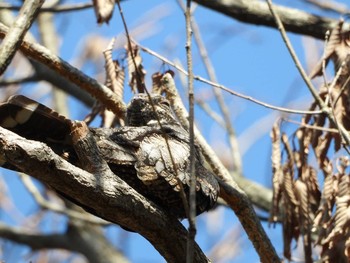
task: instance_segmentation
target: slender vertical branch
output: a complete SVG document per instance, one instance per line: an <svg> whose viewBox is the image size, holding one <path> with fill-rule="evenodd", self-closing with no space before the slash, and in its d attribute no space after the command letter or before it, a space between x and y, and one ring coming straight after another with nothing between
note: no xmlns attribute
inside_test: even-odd
<svg viewBox="0 0 350 263"><path fill-rule="evenodd" d="M192 53L192 39L191 16L191 0L187 0L186 5L185 15L186 27L186 46L187 68L189 73L188 78L188 87L189 109L189 124L190 146L190 182L189 205L189 223L188 234L187 251L186 262L189 263L193 262L193 251L194 241L196 233L196 224L195 220L196 214L196 186L195 163L194 138L194 99L193 76Z"/></svg>
<svg viewBox="0 0 350 263"><path fill-rule="evenodd" d="M58 33L54 25L54 17L53 13L46 12L38 14L38 22L40 35L42 44L55 54L58 54L59 47L58 43L57 38ZM60 113L65 116L69 116L69 111L67 105L67 97L66 93L62 90L57 88L53 85L51 85L53 102L54 102L54 108ZM56 0L49 3L50 6L54 6L60 1Z"/></svg>
<svg viewBox="0 0 350 263"><path fill-rule="evenodd" d="M212 87L213 91L224 121L226 130L228 134L229 140L230 149L234 164L234 173L237 174L242 175L242 163L239 148L238 142L236 137L236 133L231 123L230 117L229 110L223 98L222 91L216 88ZM218 83L215 72L215 70L212 64L208 55L207 50L203 42L198 25L194 19L192 19L192 26L193 34L206 70L209 77L210 81Z"/></svg>
<svg viewBox="0 0 350 263"><path fill-rule="evenodd" d="M116 1L118 8L119 12L122 20L127 40L127 43L128 49L130 53L135 70L137 86L137 89L140 91L145 91L146 89L145 85L142 79L139 69L135 60L135 55L133 51L132 43L130 35L126 21L124 16L123 11L120 4L120 0L118 0Z"/></svg>

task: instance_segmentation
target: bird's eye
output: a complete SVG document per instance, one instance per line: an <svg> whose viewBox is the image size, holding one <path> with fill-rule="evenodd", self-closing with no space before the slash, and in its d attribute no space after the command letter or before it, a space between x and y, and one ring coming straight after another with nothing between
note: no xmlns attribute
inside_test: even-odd
<svg viewBox="0 0 350 263"><path fill-rule="evenodd" d="M166 105L164 106L170 107L170 105L169 101L165 100L164 100L160 101L161 106L162 105Z"/></svg>

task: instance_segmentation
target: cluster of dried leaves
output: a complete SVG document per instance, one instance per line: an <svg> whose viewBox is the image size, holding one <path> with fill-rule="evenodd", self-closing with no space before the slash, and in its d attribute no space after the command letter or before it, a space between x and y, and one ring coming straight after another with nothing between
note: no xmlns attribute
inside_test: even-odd
<svg viewBox="0 0 350 263"><path fill-rule="evenodd" d="M337 27L333 29L326 44L324 57L311 74L311 78L323 74L325 82L319 93L320 96L332 112L336 120L335 122L329 121L326 114L304 116L301 126L289 137L280 130L279 123L275 124L271 132L272 144L273 190L274 190L273 203L271 214L271 222L282 222L283 226L284 248L284 255L289 261L292 257L291 248L294 240L297 244L303 243L305 262L313 262L316 256L315 249L320 249L320 261L325 262L347 262L350 255L350 176L346 169L350 166L349 152L345 151L349 145L345 145L342 137L338 131L340 127L350 132L350 87L349 83L350 63L348 56L350 49L350 29L344 29L344 24L341 20ZM335 77L331 83L327 83L324 71L325 66L330 60L335 64ZM309 109L314 110L319 106L315 101ZM334 152L344 152L343 156Z"/></svg>

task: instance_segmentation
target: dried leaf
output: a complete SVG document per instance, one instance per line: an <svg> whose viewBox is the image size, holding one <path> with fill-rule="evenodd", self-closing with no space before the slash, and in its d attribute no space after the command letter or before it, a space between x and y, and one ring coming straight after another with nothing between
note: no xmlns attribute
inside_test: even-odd
<svg viewBox="0 0 350 263"><path fill-rule="evenodd" d="M114 7L115 3L115 0L93 0L94 9L97 20L98 23L101 24L105 22L108 24L113 14Z"/></svg>
<svg viewBox="0 0 350 263"><path fill-rule="evenodd" d="M282 141L286 149L288 158L286 163L283 167L283 179L282 183L283 185L283 189L285 192L289 202L290 202L297 207L298 203L294 190L294 184L293 180L294 174L294 170L293 165L294 167L295 161L294 163L293 153L289 144L288 139L286 134L282 134Z"/></svg>
<svg viewBox="0 0 350 263"><path fill-rule="evenodd" d="M302 222L301 226L304 228L305 226L306 228L309 221L309 217L308 212L309 214L308 196L308 192L306 184L301 180L299 179L297 180L296 180L294 185L295 187L295 192L298 199L299 209Z"/></svg>
<svg viewBox="0 0 350 263"><path fill-rule="evenodd" d="M278 218L280 201L281 199L281 186L283 178L283 175L281 163L281 150L280 148L281 144L280 135L279 124L280 123L276 122L273 127L270 135L272 140L272 158L271 156L272 161L273 183L273 204L271 210L270 218L270 222L276 222Z"/></svg>
<svg viewBox="0 0 350 263"><path fill-rule="evenodd" d="M144 83L144 79L146 74L146 72L143 67L142 62L142 58L140 54L138 46L132 44L132 48L131 52L128 47L127 50L127 59L128 65L129 81L129 85L134 93L138 92L140 93L144 92L145 87Z"/></svg>
<svg viewBox="0 0 350 263"><path fill-rule="evenodd" d="M152 74L152 93L157 94L162 94L164 89L162 83L161 84L161 79L163 76L164 75L159 72L155 72L157 73Z"/></svg>
<svg viewBox="0 0 350 263"><path fill-rule="evenodd" d="M107 81L106 80L106 85L118 95L118 97L121 101L123 100L124 86L125 73L123 69L119 66L119 62L115 60L113 60L112 55L113 47L115 42L115 38L113 38L109 44L107 48L103 53L105 58L106 77Z"/></svg>
<svg viewBox="0 0 350 263"><path fill-rule="evenodd" d="M310 78L313 78L317 76L322 75L322 67L323 59L325 59L326 65L331 58L334 63L336 73L340 67L342 62L346 60L349 53L349 31L343 31L344 20L340 20L336 27L332 30L328 41L325 50L324 58L323 58L312 71L310 74ZM350 72L347 69L346 72Z"/></svg>

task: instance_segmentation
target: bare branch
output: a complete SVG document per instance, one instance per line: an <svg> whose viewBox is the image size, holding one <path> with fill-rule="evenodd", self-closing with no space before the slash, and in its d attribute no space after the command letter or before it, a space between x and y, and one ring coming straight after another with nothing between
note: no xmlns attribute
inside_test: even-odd
<svg viewBox="0 0 350 263"><path fill-rule="evenodd" d="M233 95L238 97L252 102L262 106L270 109L288 113L306 115L319 114L323 112L320 110L313 111L301 110L297 110L271 105L271 104L260 101L250 96L239 93L228 88L220 84L211 81L197 75L195 75L194 78L195 79L202 82L223 90ZM170 65L178 70L182 73L186 75L188 75L187 71L181 67L173 63L169 60L155 52L146 47L143 46L139 44L137 44L140 48L142 50L156 57L161 60L165 63Z"/></svg>
<svg viewBox="0 0 350 263"><path fill-rule="evenodd" d="M326 11L330 11L335 12L341 14L349 13L350 10L347 8L346 4L342 4L337 2L331 1L327 1L323 0L319 1L315 0L304 0L305 2L317 7Z"/></svg>
<svg viewBox="0 0 350 263"><path fill-rule="evenodd" d="M187 252L186 263L193 263L193 256L194 252L193 249L195 241L196 231L196 180L197 182L195 171L195 160L194 137L194 96L193 73L192 46L192 33L193 35L191 24L191 0L186 0L186 6L184 9L186 27L186 43L185 47L186 51L186 56L188 75L187 81L188 91L189 113L188 118L189 124L188 129L189 133L190 153L190 180L189 203L189 216L188 220L189 222L188 233Z"/></svg>
<svg viewBox="0 0 350 263"><path fill-rule="evenodd" d="M252 0L248 1L242 0L219 0L215 1L207 0L194 0L199 4L224 14L238 20L246 23L255 24L260 26L263 25L275 28L276 25L267 5L267 4L262 1ZM322 17L310 14L306 12L291 8L280 6L277 5L275 8L280 17L282 22L285 26L286 30L295 33L311 36L323 40L326 31L333 27L337 24L337 20Z"/></svg>
<svg viewBox="0 0 350 263"><path fill-rule="evenodd" d="M10 63L21 43L26 33L35 19L39 9L44 2L44 0L26 0L23 4L17 17L14 23L10 28L8 32L9 32L3 40L0 46L0 75L2 75Z"/></svg>

